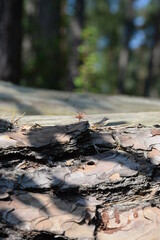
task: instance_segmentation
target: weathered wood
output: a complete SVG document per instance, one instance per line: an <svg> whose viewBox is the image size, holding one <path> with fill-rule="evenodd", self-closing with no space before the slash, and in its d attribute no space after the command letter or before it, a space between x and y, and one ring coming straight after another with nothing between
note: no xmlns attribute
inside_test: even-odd
<svg viewBox="0 0 160 240"><path fill-rule="evenodd" d="M26 118L21 120L22 125L18 126L11 125L5 121L1 120L0 147L0 239L89 239L107 240L118 239L144 240L158 239L160 232L160 179L159 175L160 169L160 129L157 121L156 126L129 123L117 121L113 118L108 120L96 116L91 119L98 123L90 123L86 121L79 122L74 119L69 124L70 118L65 122L61 119L56 126L57 118L51 126L51 117L45 125L45 117L35 124Z"/></svg>
<svg viewBox="0 0 160 240"><path fill-rule="evenodd" d="M7 114L12 115L12 113L21 114L26 113L26 115L68 115L72 116L75 112L77 107L88 114L100 114L132 112L159 112L160 107L160 103L159 99L152 99L139 97L123 96L124 95L116 96L108 96L104 94L75 93L40 89L30 88L18 86L0 81L0 114L5 115Z"/></svg>

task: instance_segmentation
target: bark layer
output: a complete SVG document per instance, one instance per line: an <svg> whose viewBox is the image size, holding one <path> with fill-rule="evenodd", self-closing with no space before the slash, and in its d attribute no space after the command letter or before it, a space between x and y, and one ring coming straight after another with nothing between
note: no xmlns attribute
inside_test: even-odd
<svg viewBox="0 0 160 240"><path fill-rule="evenodd" d="M160 205L159 194L160 180L159 176L160 156L160 130L159 125L153 126L133 125L123 126L119 125L115 126L108 126L105 120L91 125L86 121L63 125L49 126L42 126L38 124L32 125L15 126L6 121L0 120L0 187L0 235L1 239L94 239L102 240L123 239L153 239L160 235Z"/></svg>

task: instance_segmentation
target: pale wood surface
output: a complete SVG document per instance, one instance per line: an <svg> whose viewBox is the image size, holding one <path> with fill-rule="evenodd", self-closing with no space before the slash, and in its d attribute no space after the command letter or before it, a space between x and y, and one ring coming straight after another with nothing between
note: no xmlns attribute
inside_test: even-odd
<svg viewBox="0 0 160 240"><path fill-rule="evenodd" d="M85 112L89 115L94 114L123 113L124 112L152 112L160 110L160 101L157 99L147 99L139 97L121 96L111 96L96 94L81 94L48 90L29 88L12 85L11 83L7 83L0 81L0 115L10 114L10 115L14 112L18 114L26 113L26 115L73 115L77 107Z"/></svg>
<svg viewBox="0 0 160 240"><path fill-rule="evenodd" d="M123 113L105 114L87 115L84 120L88 120L91 125L93 125L97 123L102 121L104 123L101 125L112 126L117 126L122 125L120 126L136 125L141 124L149 126L160 124L160 112L140 112L138 113ZM33 116L23 116L18 122L18 126L25 125L34 125L35 123L39 124L43 126L47 126L64 125L69 124L78 123L78 120L73 116L75 115L67 116L48 116L37 115ZM4 118L2 114L0 117L6 121L10 121L13 117L10 115L5 115L5 117ZM15 117L15 120L22 116L17 114Z"/></svg>

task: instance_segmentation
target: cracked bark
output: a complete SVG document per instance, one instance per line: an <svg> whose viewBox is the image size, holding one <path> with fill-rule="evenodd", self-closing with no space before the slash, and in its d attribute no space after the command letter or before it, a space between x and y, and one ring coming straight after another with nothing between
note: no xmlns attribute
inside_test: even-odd
<svg viewBox="0 0 160 240"><path fill-rule="evenodd" d="M86 239L90 240L95 239L102 240L123 239L153 239L160 235L160 210L159 189L160 179L159 175L160 157L160 130L159 125L153 126L134 125L123 126L119 125L113 126L109 126L103 121L97 124L90 125L88 121L84 121L70 124L47 126L36 124L31 126L27 125L15 126L1 119L0 126L0 239Z"/></svg>

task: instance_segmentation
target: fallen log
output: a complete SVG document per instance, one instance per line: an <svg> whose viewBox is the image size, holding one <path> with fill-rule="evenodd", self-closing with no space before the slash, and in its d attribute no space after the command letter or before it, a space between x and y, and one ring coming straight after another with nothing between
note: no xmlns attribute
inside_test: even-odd
<svg viewBox="0 0 160 240"><path fill-rule="evenodd" d="M67 239L110 240L115 239L146 240L157 239L160 234L160 201L159 197L160 189L160 125L129 124L125 122L117 124L110 124L111 120L99 118L97 122L89 121L63 121L63 124L57 122L53 125L43 124L43 121L30 124L23 123L19 126L12 124L8 120L1 119L0 124L0 239Z"/></svg>
<svg viewBox="0 0 160 240"><path fill-rule="evenodd" d="M105 94L87 93L82 93L50 90L40 89L28 87L18 86L8 82L4 81L0 81L0 114L3 115L9 114L10 115L14 113L19 114L23 114L24 112L28 115L58 115L56 116L65 115L73 115L77 107L84 111L88 114L104 114L108 113L133 112L143 112L141 111L150 112L159 112L160 106L160 102L158 98L149 98L120 95L109 96Z"/></svg>

